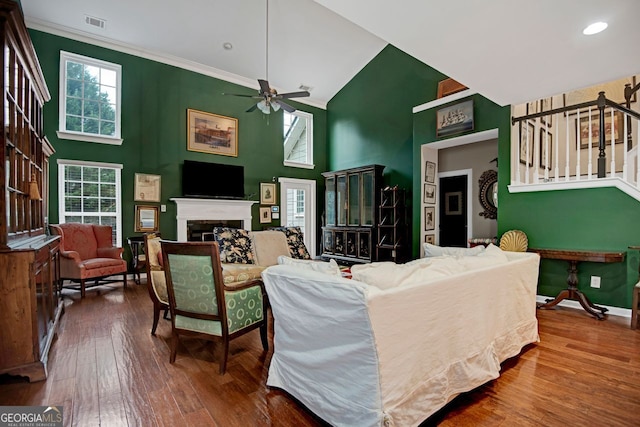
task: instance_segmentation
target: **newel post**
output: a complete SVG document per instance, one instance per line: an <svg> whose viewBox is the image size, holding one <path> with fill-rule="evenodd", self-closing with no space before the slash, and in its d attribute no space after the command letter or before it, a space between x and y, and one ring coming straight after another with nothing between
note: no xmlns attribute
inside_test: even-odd
<svg viewBox="0 0 640 427"><path fill-rule="evenodd" d="M597 166L598 167L597 174L597 178L604 178L606 175L606 166L605 143L605 108L606 100L604 91L600 91L598 97L597 102L597 106L599 110L599 152Z"/></svg>

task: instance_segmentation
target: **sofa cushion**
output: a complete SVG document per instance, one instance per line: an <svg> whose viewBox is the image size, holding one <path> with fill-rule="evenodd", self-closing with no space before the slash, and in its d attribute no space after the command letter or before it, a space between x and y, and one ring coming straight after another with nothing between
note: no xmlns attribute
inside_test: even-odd
<svg viewBox="0 0 640 427"><path fill-rule="evenodd" d="M286 235L289 247L290 254L291 258L300 259L311 259L310 255L304 243L304 236L300 228L300 227L295 226L293 227L275 227L271 229L275 230L280 231Z"/></svg>
<svg viewBox="0 0 640 427"><path fill-rule="evenodd" d="M342 277L341 271L338 265L334 259L330 259L329 262L310 260L296 259L286 256L279 256L277 260L280 265L292 265L298 268L306 269L316 271L338 277Z"/></svg>
<svg viewBox="0 0 640 427"><path fill-rule="evenodd" d="M285 234L279 231L266 231L249 232L249 234L252 240L252 245L254 253L254 263L265 267L278 264L278 257L282 255L289 256L289 246Z"/></svg>
<svg viewBox="0 0 640 427"><path fill-rule="evenodd" d="M262 271L267 267L251 264L231 264L223 263L222 268L223 280L226 285L232 285L235 283L247 281L247 280L260 279Z"/></svg>
<svg viewBox="0 0 640 427"><path fill-rule="evenodd" d="M213 230L215 241L219 244L221 262L226 263L249 264L254 264L254 252L252 248L252 242L248 230L224 227L214 227Z"/></svg>
<svg viewBox="0 0 640 427"><path fill-rule="evenodd" d="M481 253L485 250L484 246L476 246L472 248L452 247L443 247L427 243L424 243L423 247L424 249L424 257L451 256L468 256L477 255Z"/></svg>

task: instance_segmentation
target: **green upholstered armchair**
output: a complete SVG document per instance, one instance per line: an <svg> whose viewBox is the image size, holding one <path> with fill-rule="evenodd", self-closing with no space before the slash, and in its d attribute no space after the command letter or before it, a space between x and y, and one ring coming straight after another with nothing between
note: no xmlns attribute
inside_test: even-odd
<svg viewBox="0 0 640 427"><path fill-rule="evenodd" d="M186 335L223 343L223 358L220 364L220 374L225 374L229 345L229 341L254 329L260 328L263 350L268 351L266 310L267 306L264 288L261 280L253 280L228 286L224 285L218 245L214 242L173 242L161 241L161 248L171 315L173 339L170 360L172 364L175 360L179 336Z"/></svg>

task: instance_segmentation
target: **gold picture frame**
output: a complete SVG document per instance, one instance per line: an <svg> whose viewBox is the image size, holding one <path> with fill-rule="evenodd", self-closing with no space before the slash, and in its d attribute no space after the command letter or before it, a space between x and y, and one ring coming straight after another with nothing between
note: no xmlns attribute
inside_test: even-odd
<svg viewBox="0 0 640 427"><path fill-rule="evenodd" d="M270 208L268 207L260 207L259 212L260 210L260 223L268 223L272 222L272 213Z"/></svg>
<svg viewBox="0 0 640 427"><path fill-rule="evenodd" d="M159 175L139 173L135 173L134 184L134 201L151 202L161 202L161 176Z"/></svg>
<svg viewBox="0 0 640 427"><path fill-rule="evenodd" d="M159 231L159 206L155 206L135 205L135 232L155 232Z"/></svg>
<svg viewBox="0 0 640 427"><path fill-rule="evenodd" d="M200 111L191 109L187 109L187 147L188 151L193 151L234 157L238 157L238 142L237 137L238 123L238 119Z"/></svg>
<svg viewBox="0 0 640 427"><path fill-rule="evenodd" d="M276 183L260 183L260 204L265 205L276 205Z"/></svg>

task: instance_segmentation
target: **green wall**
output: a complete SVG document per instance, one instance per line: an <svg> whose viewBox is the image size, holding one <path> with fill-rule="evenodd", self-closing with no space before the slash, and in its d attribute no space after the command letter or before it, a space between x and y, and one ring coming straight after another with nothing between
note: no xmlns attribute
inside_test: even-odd
<svg viewBox="0 0 640 427"><path fill-rule="evenodd" d="M436 98L437 82L447 77L391 45L388 45L347 84L332 99L328 104L328 164L330 171L370 164L380 164L386 166L384 171L385 182L408 190L410 196L413 183L413 125L412 108Z"/></svg>
<svg viewBox="0 0 640 427"><path fill-rule="evenodd" d="M58 223L58 191L56 158L117 163L123 165L122 178L123 238L134 234L133 178L135 173L161 174L161 203L167 205L167 212L160 214L160 230L165 238L176 238L176 205L168 199L181 196L181 167L184 159L245 166L245 192L250 200L258 200L259 182L271 182L272 177L287 177L317 180L318 203L322 199L324 183L319 174L327 169L326 144L326 111L291 101L296 108L314 114L314 170L287 167L283 166L283 145L282 112L273 113L268 117L259 112L245 113L252 103L250 99L222 95L223 92L252 94L258 91L176 67L38 31L30 30L31 36L52 97L44 107L45 133L57 152L52 157L49 222ZM58 123L59 59L60 49L122 65L122 146L117 146L57 139L56 132ZM238 158L187 151L186 133L187 108L238 118ZM253 230L279 224L276 220L271 224L259 224L258 203L253 208Z"/></svg>

